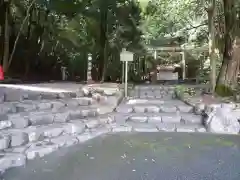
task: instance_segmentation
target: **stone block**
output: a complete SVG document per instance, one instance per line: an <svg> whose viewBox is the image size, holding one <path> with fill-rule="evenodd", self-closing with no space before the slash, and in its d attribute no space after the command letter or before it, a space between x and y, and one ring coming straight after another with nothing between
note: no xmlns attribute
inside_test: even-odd
<svg viewBox="0 0 240 180"><path fill-rule="evenodd" d="M55 110L64 109L62 108L66 107L66 103L65 103L62 101L53 101L52 104L52 109Z"/></svg>
<svg viewBox="0 0 240 180"><path fill-rule="evenodd" d="M120 124L125 124L128 119L130 116L129 114L120 114L116 113L114 116L114 119L115 123Z"/></svg>
<svg viewBox="0 0 240 180"><path fill-rule="evenodd" d="M113 112L115 107L108 105L100 105L100 104L94 108L96 108L93 112L95 113L91 116L103 115L105 114L112 113Z"/></svg>
<svg viewBox="0 0 240 180"><path fill-rule="evenodd" d="M150 113L159 113L160 109L158 106L146 106L146 111Z"/></svg>
<svg viewBox="0 0 240 180"><path fill-rule="evenodd" d="M205 108L205 112L208 114L212 112L212 111L216 109L221 108L222 105L220 104L208 104L210 105L206 105Z"/></svg>
<svg viewBox="0 0 240 180"><path fill-rule="evenodd" d="M165 114L167 115L162 115L162 122L165 123L180 123L181 119L181 116L177 115L169 114Z"/></svg>
<svg viewBox="0 0 240 180"><path fill-rule="evenodd" d="M84 117L93 117L97 115L98 113L98 109L96 108L84 108L82 109L81 110L81 116Z"/></svg>
<svg viewBox="0 0 240 180"><path fill-rule="evenodd" d="M78 144L78 139L76 137L68 135L62 135L64 136L60 136L52 139L50 141L55 144L58 145L59 148L63 147L67 147Z"/></svg>
<svg viewBox="0 0 240 180"><path fill-rule="evenodd" d="M28 134L24 132L18 131L19 132L14 132L10 134L11 140L11 147L21 146L27 144L29 142L28 135Z"/></svg>
<svg viewBox="0 0 240 180"><path fill-rule="evenodd" d="M109 114L111 115L106 114L108 115L103 115L97 116L98 121L102 124L109 124L115 122L115 116L112 114L113 115Z"/></svg>
<svg viewBox="0 0 240 180"><path fill-rule="evenodd" d="M30 100L41 100L41 94L39 92L31 91L27 91L26 93L28 94L27 99Z"/></svg>
<svg viewBox="0 0 240 180"><path fill-rule="evenodd" d="M156 97L154 96L156 95L148 94L145 96L149 99L154 99Z"/></svg>
<svg viewBox="0 0 240 180"><path fill-rule="evenodd" d="M82 117L82 113L80 109L78 110L73 110L69 111L70 115L69 114L69 119L72 120L81 119Z"/></svg>
<svg viewBox="0 0 240 180"><path fill-rule="evenodd" d="M26 129L25 127L24 132L28 134L28 136L29 142L33 142L40 141L44 139L44 131L43 131L37 127L36 126L32 126L27 128Z"/></svg>
<svg viewBox="0 0 240 180"><path fill-rule="evenodd" d="M8 120L8 118L9 114L0 114L0 121Z"/></svg>
<svg viewBox="0 0 240 180"><path fill-rule="evenodd" d="M58 99L59 95L58 97L58 93L54 93L42 92L41 95L41 99L48 99L49 100Z"/></svg>
<svg viewBox="0 0 240 180"><path fill-rule="evenodd" d="M25 101L22 103L16 103L15 105L17 112L27 112L36 110L37 108L36 104L32 103L34 102L27 101L29 102Z"/></svg>
<svg viewBox="0 0 240 180"><path fill-rule="evenodd" d="M236 104L234 103L222 103L221 106L221 108L226 108L235 109L236 108Z"/></svg>
<svg viewBox="0 0 240 180"><path fill-rule="evenodd" d="M94 118L90 118L86 120L84 120L84 122L87 128L91 129L96 128L100 125L100 121L97 120L99 119Z"/></svg>
<svg viewBox="0 0 240 180"><path fill-rule="evenodd" d="M23 101L23 100L28 98L28 96L24 91L20 90L15 90L7 89L6 93L5 91L5 96L4 100L7 102L18 102Z"/></svg>
<svg viewBox="0 0 240 180"><path fill-rule="evenodd" d="M4 120L6 121L0 121L0 130L10 128L12 127L12 122L8 120Z"/></svg>
<svg viewBox="0 0 240 180"><path fill-rule="evenodd" d="M9 113L16 113L17 111L17 110L16 106L12 103L5 103L7 104L3 103L5 104L0 104L0 113L1 115L5 115Z"/></svg>
<svg viewBox="0 0 240 180"><path fill-rule="evenodd" d="M134 107L133 105L134 112L138 113L142 113L146 112L146 105L135 105Z"/></svg>
<svg viewBox="0 0 240 180"><path fill-rule="evenodd" d="M114 108L118 105L121 98L121 95L117 96L108 96L106 100L106 103L114 107Z"/></svg>
<svg viewBox="0 0 240 180"><path fill-rule="evenodd" d="M125 124L126 125L112 124L112 132L118 133L119 132L132 132L132 128L133 130L132 126Z"/></svg>
<svg viewBox="0 0 240 180"><path fill-rule="evenodd" d="M230 108L216 108L209 114L206 125L208 131L216 133L235 134L239 134L240 130L240 126L238 117L235 116L232 109Z"/></svg>
<svg viewBox="0 0 240 180"><path fill-rule="evenodd" d="M203 122L202 116L198 115L191 114L185 113L181 113L181 120L185 122L185 124L202 124Z"/></svg>
<svg viewBox="0 0 240 180"><path fill-rule="evenodd" d="M162 118L161 115L151 115L149 116L148 117L148 123L161 123L162 122Z"/></svg>
<svg viewBox="0 0 240 180"><path fill-rule="evenodd" d="M78 100L74 99L70 99L68 100L64 100L65 103L67 107L71 108L75 108L79 106L79 104Z"/></svg>
<svg viewBox="0 0 240 180"><path fill-rule="evenodd" d="M116 112L121 113L129 113L133 112L133 107L128 105L121 105L116 108Z"/></svg>
<svg viewBox="0 0 240 180"><path fill-rule="evenodd" d="M5 88L1 87L0 90L0 103L3 103L5 100Z"/></svg>
<svg viewBox="0 0 240 180"><path fill-rule="evenodd" d="M207 132L205 127L201 126L199 126L195 128L196 132L203 133Z"/></svg>
<svg viewBox="0 0 240 180"><path fill-rule="evenodd" d="M32 145L27 149L25 153L27 157L27 159L31 160L32 159L36 158L37 157L42 157L55 151L59 148L58 145L51 142L46 142L42 141L44 142L38 142Z"/></svg>
<svg viewBox="0 0 240 180"><path fill-rule="evenodd" d="M32 144L27 144L23 146L13 147L11 147L7 149L4 150L4 152L9 153L18 153L25 154L25 152L31 145Z"/></svg>
<svg viewBox="0 0 240 180"><path fill-rule="evenodd" d="M61 93L57 93L57 98L60 99L67 99L72 98L73 95L74 97L74 94L70 92L59 92Z"/></svg>
<svg viewBox="0 0 240 180"><path fill-rule="evenodd" d="M29 126L30 122L28 118L24 116L21 116L21 114L10 114L12 115L8 115L9 122L10 121L11 121L13 128L20 129L25 128Z"/></svg>
<svg viewBox="0 0 240 180"><path fill-rule="evenodd" d="M54 119L54 114L50 113L38 112L34 112L29 115L29 120L31 124L32 125L34 126L39 125L52 124Z"/></svg>
<svg viewBox="0 0 240 180"><path fill-rule="evenodd" d="M187 125L178 124L177 126L176 124L176 132L189 132L187 133L195 132L196 131L196 127L195 126Z"/></svg>
<svg viewBox="0 0 240 180"><path fill-rule="evenodd" d="M60 136L64 131L64 127L60 124L51 124L53 125L39 126L38 129L39 131L43 131L44 137L46 137L51 138Z"/></svg>
<svg viewBox="0 0 240 180"><path fill-rule="evenodd" d="M80 134L84 132L85 128L85 124L78 120L73 120L75 121L71 121L63 125L64 129L64 132L68 134Z"/></svg>
<svg viewBox="0 0 240 180"><path fill-rule="evenodd" d="M146 123L148 119L148 117L144 115L134 115L130 116L128 120L133 122Z"/></svg>
<svg viewBox="0 0 240 180"><path fill-rule="evenodd" d="M177 111L177 109L175 105L162 105L161 104L160 109L161 112L170 113L176 113Z"/></svg>
<svg viewBox="0 0 240 180"><path fill-rule="evenodd" d="M155 95L155 98L159 99L163 98L162 97L161 93L160 95Z"/></svg>
<svg viewBox="0 0 240 180"><path fill-rule="evenodd" d="M197 103L195 106L194 110L195 114L200 115L201 115L204 110L205 110L206 106L204 103Z"/></svg>
<svg viewBox="0 0 240 180"><path fill-rule="evenodd" d="M84 94L82 90L78 90L80 91L74 92L76 93L76 97L84 97Z"/></svg>
<svg viewBox="0 0 240 180"><path fill-rule="evenodd" d="M55 113L54 118L54 122L60 123L59 122L61 123L66 122L68 122L70 119L70 112L68 111L64 112Z"/></svg>
<svg viewBox="0 0 240 180"><path fill-rule="evenodd" d="M83 143L96 137L95 135L90 132L85 132L81 134L76 136L79 142L82 143Z"/></svg>
<svg viewBox="0 0 240 180"><path fill-rule="evenodd" d="M171 132L175 132L176 131L176 127L175 124L171 123L167 124L169 123L158 123L160 124L156 124L156 126L159 132L160 131Z"/></svg>
<svg viewBox="0 0 240 180"><path fill-rule="evenodd" d="M4 153L0 155L0 171L3 172L8 169L10 168L24 166L26 163L26 156L24 154L16 153Z"/></svg>
<svg viewBox="0 0 240 180"><path fill-rule="evenodd" d="M128 125L132 126L132 131L137 132L158 132L158 130L156 126L157 125L145 123L130 123L129 121Z"/></svg>
<svg viewBox="0 0 240 180"><path fill-rule="evenodd" d="M9 135L2 135L4 134L0 135L0 150L2 150L7 149L10 145L10 140L11 140Z"/></svg>
<svg viewBox="0 0 240 180"><path fill-rule="evenodd" d="M44 100L42 100L38 102L37 103L36 105L38 110L48 110L52 109L52 103L50 101Z"/></svg>
<svg viewBox="0 0 240 180"><path fill-rule="evenodd" d="M188 105L178 105L177 108L180 112L186 113L190 113L193 112L193 107Z"/></svg>

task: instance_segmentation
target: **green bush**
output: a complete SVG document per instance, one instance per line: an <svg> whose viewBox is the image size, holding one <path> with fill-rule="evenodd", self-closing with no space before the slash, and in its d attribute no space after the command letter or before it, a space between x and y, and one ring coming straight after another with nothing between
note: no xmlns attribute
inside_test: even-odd
<svg viewBox="0 0 240 180"><path fill-rule="evenodd" d="M222 85L217 85L216 88L215 93L216 91L216 94L222 97L226 97L233 96L233 94L234 94L232 89L231 88L221 84Z"/></svg>

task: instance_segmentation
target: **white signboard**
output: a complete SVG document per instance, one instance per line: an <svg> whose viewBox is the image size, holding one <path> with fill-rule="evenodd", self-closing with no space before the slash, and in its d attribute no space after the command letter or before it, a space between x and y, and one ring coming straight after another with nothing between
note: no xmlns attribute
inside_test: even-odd
<svg viewBox="0 0 240 180"><path fill-rule="evenodd" d="M127 62L132 61L133 61L133 53L129 52L130 51L123 50L120 55L120 61L129 61Z"/></svg>

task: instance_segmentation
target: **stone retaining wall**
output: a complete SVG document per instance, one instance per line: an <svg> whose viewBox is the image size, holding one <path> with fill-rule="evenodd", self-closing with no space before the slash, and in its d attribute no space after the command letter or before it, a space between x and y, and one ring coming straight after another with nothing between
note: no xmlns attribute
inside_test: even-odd
<svg viewBox="0 0 240 180"><path fill-rule="evenodd" d="M240 116L240 105L239 103L231 102L218 102L208 103L208 104L203 102L201 96L196 96L192 97L188 94L183 92L181 92L176 89L175 88L176 95L177 97L187 104L193 107L194 109L194 113L197 115L201 115L203 118L203 123L206 128L208 132L214 133L229 134L239 134L240 132L240 122L239 124Z"/></svg>

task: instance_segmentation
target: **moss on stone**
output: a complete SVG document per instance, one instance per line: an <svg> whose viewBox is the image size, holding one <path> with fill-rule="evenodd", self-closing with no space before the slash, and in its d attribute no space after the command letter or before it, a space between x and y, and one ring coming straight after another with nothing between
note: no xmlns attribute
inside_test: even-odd
<svg viewBox="0 0 240 180"><path fill-rule="evenodd" d="M222 84L216 86L216 91L215 89L216 94L222 97L226 97L233 96L233 94L234 94L232 89L231 88L226 86Z"/></svg>

